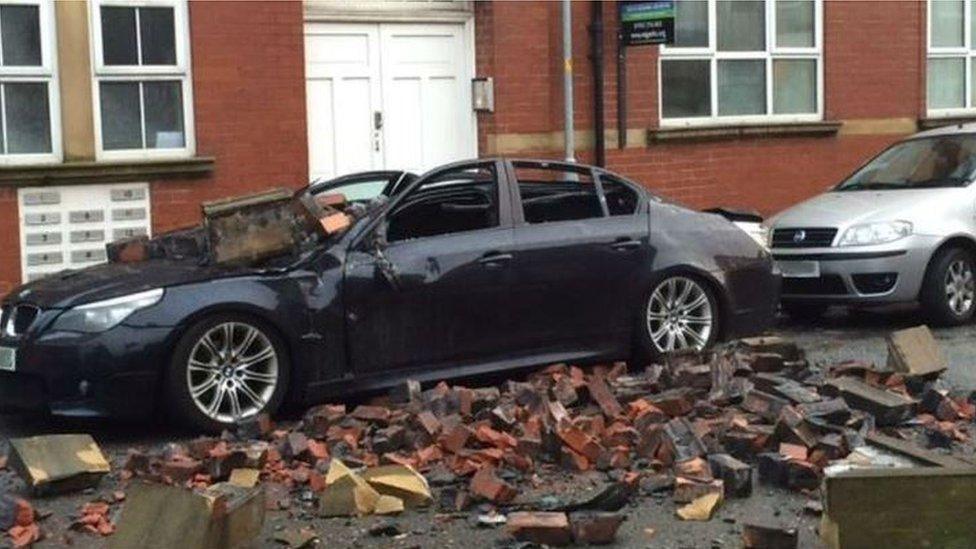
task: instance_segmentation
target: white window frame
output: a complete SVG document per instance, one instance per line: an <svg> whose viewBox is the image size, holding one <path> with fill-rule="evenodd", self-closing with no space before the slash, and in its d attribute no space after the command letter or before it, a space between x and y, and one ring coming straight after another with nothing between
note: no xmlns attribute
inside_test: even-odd
<svg viewBox="0 0 976 549"><path fill-rule="evenodd" d="M813 122L823 120L824 83L823 30L823 0L814 0L814 46L809 48L799 47L779 47L775 44L776 36L776 0L765 0L765 51L719 51L717 44L717 0L708 0L708 47L677 47L661 45L657 66L658 119L661 128L743 125L752 124ZM709 60L711 115L698 117L665 118L663 112L663 84L662 63L669 60ZM718 62L722 60L761 60L765 62L766 88L766 114L728 116L718 115ZM816 64L816 113L773 114L773 60L814 60Z"/></svg>
<svg viewBox="0 0 976 549"><path fill-rule="evenodd" d="M928 0L926 10L926 41L927 49L925 73L926 110L928 117L934 118L976 114L976 103L972 96L972 86L976 85L972 78L971 69L976 60L976 44L972 43L971 27L973 23L972 14L973 0L963 0L963 47L932 47L932 4L934 0ZM930 108L928 102L928 62L933 59L960 59L964 59L964 101L967 106L960 108Z"/></svg>
<svg viewBox="0 0 976 549"><path fill-rule="evenodd" d="M92 0L89 12L91 33L93 107L96 148L96 159L101 160L149 160L193 157L196 151L192 73L188 4L187 0ZM122 82L172 81L177 79L182 83L184 143L183 148L149 149L151 148L105 150L103 145L100 83L107 81ZM174 9L174 21L176 65L137 66L119 66L105 65L103 58L101 12L102 6L135 8L142 7L170 7ZM141 123L145 124L144 99L140 86L140 109ZM137 18L136 33L140 32ZM137 48L141 43L137 37Z"/></svg>
<svg viewBox="0 0 976 549"><path fill-rule="evenodd" d="M41 153L3 154L0 148L0 165L51 164L62 161L62 150L60 100L56 52L57 48L53 0L2 0L1 5L28 5L38 6L41 55L41 66L32 66L0 67L0 83L46 83L48 88L48 110L51 145L51 152ZM6 145L6 129L7 119L5 109L4 94L0 94L0 111L3 119L1 131Z"/></svg>

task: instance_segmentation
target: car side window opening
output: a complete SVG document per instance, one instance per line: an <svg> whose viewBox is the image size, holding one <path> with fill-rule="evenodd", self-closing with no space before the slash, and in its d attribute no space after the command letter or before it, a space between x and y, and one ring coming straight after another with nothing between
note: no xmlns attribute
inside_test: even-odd
<svg viewBox="0 0 976 549"><path fill-rule="evenodd" d="M595 182L588 171L573 170L563 166L531 163L513 163L522 205L524 219L529 224L598 218L604 216Z"/></svg>
<svg viewBox="0 0 976 549"><path fill-rule="evenodd" d="M638 196L635 190L616 177L608 174L600 174L599 176L601 185L607 204L609 212L611 216L618 216L631 215L636 213L638 205Z"/></svg>
<svg viewBox="0 0 976 549"><path fill-rule="evenodd" d="M386 238L388 242L492 228L499 225L498 187L497 174L493 163L460 167L436 174L428 178L415 188L398 203L387 217Z"/></svg>

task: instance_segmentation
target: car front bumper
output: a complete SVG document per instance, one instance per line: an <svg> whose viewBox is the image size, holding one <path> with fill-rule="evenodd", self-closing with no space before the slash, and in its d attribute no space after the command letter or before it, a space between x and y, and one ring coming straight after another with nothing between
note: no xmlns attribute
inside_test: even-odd
<svg viewBox="0 0 976 549"><path fill-rule="evenodd" d="M124 419L143 419L154 411L159 374L168 354L171 328L138 328L121 325L102 333L90 334L29 332L19 337L0 336L0 346L15 349L15 370L0 372L0 413L51 413L57 415L80 417L114 417Z"/></svg>
<svg viewBox="0 0 976 549"><path fill-rule="evenodd" d="M908 302L917 300L924 278L928 262L940 241L939 237L914 235L886 245L843 248L787 249L774 247L773 255L778 264L788 261L817 262L820 276L809 278L784 275L781 299L799 301L818 301L827 303L876 304Z"/></svg>

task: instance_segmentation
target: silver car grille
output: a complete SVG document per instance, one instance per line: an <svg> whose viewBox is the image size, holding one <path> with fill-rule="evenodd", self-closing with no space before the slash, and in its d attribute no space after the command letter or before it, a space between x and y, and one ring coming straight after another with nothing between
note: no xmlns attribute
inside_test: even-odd
<svg viewBox="0 0 976 549"><path fill-rule="evenodd" d="M33 305L21 304L9 308L5 308L3 316L0 320L0 328L5 336L15 337L21 335L27 331L40 314L41 309Z"/></svg>

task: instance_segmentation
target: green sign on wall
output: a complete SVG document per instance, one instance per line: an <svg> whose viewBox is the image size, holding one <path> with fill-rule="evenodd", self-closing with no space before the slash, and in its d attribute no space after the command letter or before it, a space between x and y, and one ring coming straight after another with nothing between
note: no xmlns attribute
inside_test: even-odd
<svg viewBox="0 0 976 549"><path fill-rule="evenodd" d="M674 0L661 0L641 1L618 1L620 15L621 37L624 45L672 44L674 40L674 23L675 9Z"/></svg>

